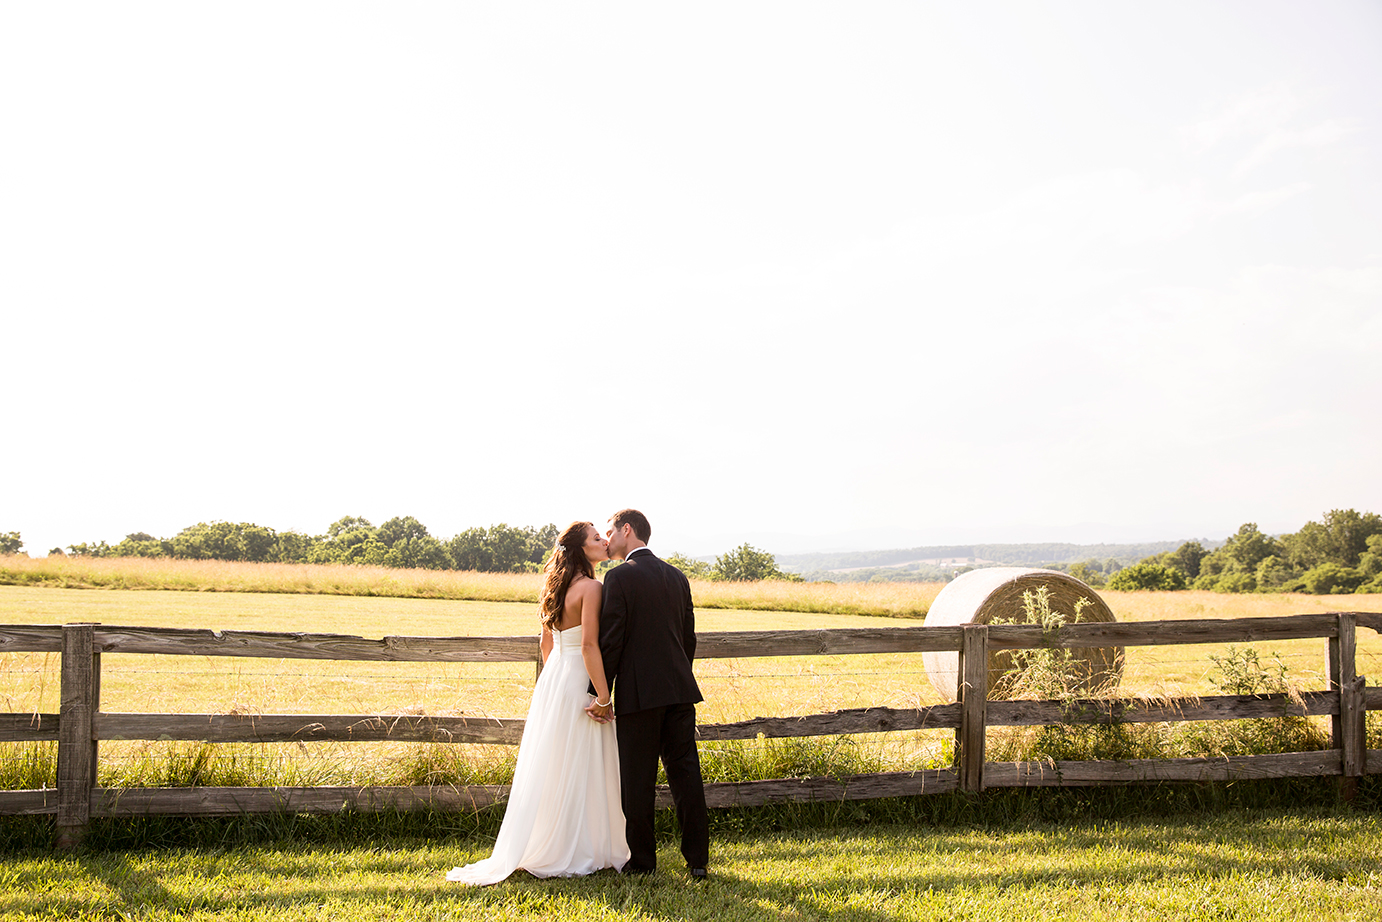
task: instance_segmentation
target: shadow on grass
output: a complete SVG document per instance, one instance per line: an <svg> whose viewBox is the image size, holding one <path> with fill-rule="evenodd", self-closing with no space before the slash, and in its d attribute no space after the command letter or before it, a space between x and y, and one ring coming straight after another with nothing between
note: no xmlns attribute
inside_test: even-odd
<svg viewBox="0 0 1382 922"><path fill-rule="evenodd" d="M720 834L713 841L712 878L700 884L685 876L673 837L663 836L659 872L647 878L626 878L609 871L579 879L538 880L520 872L494 888L465 888L443 881L449 866L486 856L490 843L476 835L447 841L410 837L328 846L301 841L257 846L88 851L77 857L43 856L0 862L0 913L68 916L90 914L166 917L198 912L292 918L304 907L320 907L342 918L363 919L560 917L742 920L812 918L843 922L883 922L921 906L1023 898L1039 901L1045 893L1181 888L1187 879L1232 891L1245 878L1347 880L1374 866L1382 828L1375 813L1336 807L1331 810L1230 810L1211 815L1125 821L1039 821L943 827L920 822Z"/></svg>

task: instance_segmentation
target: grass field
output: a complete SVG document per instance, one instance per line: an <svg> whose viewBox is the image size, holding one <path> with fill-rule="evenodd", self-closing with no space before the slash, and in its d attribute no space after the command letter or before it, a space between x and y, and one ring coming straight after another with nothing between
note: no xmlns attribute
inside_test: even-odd
<svg viewBox="0 0 1382 922"><path fill-rule="evenodd" d="M580 880L538 881L522 873L494 888L466 891L444 882L444 870L488 855L498 816L264 817L241 825L169 820L98 828L92 847L75 857L54 856L35 820L12 819L0 863L0 919L303 920L541 919L888 920L1236 919L1382 919L1382 822L1375 811L1335 806L1327 785L1301 781L1303 797L1273 789L1257 800L1244 789L1186 787L1079 792L991 792L978 802L958 798L716 811L711 882L694 886L681 875L673 841L664 834L660 874L642 881L604 873ZM101 706L111 711L399 713L523 715L534 680L529 664L384 664L104 655ZM534 603L377 592L173 591L62 588L52 581L12 580L0 587L0 624L69 622L358 634L507 635L535 632ZM102 784L417 783L428 780L504 781L511 768L512 748L374 744L245 746L102 742ZM708 699L699 714L703 722L877 705L906 706L937 702L917 655L706 659L695 664ZM710 780L915 766L938 758L951 733L946 732L702 747ZM1120 620L1247 617L1332 610L1358 599L1183 593L1102 593ZM898 612L892 616L831 611L828 598L801 612L706 606L696 586L700 631L895 625L929 603L937 588L902 584L878 593ZM1212 692L1214 646L1129 649L1125 691L1151 694ZM57 655L0 654L0 711L57 710ZM0 743L5 787L52 785L51 747ZM1323 669L1323 640L1264 646L1262 658L1278 651L1301 686L1318 687ZM1382 673L1382 642L1367 630L1360 633L1360 672ZM1068 801L1052 821L1051 797Z"/></svg>
<svg viewBox="0 0 1382 922"><path fill-rule="evenodd" d="M55 557L31 558L24 555L0 555L0 584L71 588L170 590L209 592L305 594L536 603L543 579L539 574L488 573L399 569L338 565L277 564L163 559ZM921 619L943 583L806 583L771 581L740 583L692 581L698 608L878 615Z"/></svg>
<svg viewBox="0 0 1382 922"><path fill-rule="evenodd" d="M489 841L384 840L360 845L283 844L248 847L109 851L64 858L36 852L0 858L0 917L9 920L69 919L224 920L525 920L529 919L889 922L895 920L991 920L998 922L1086 920L1370 920L1382 918L1382 824L1377 815L1332 811L1233 810L1209 817L1176 816L1117 822L1019 823L944 828L913 824L835 827L763 834L718 834L713 843L712 879L693 885L680 872L674 847L662 848L658 874L631 880L608 872L573 880L537 880L521 872L493 888L462 889L442 879L446 869L487 855Z"/></svg>
<svg viewBox="0 0 1382 922"><path fill-rule="evenodd" d="M102 708L108 711L220 713L328 713L522 716L535 680L531 664L361 663L202 657L108 655L103 657ZM86 621L125 625L304 631L361 635L519 635L536 632L534 603L352 593L72 589L31 582L0 586L0 623L56 623ZM409 744L317 744L204 747L148 741L102 744L101 772L105 784L176 783L190 774L205 783L419 783L429 780L504 781L513 757L509 747L440 747ZM695 667L707 698L698 715L706 723L874 706L910 707L940 702L917 654L857 656L772 657L699 661ZM827 750L787 741L764 745L746 767L744 744L707 745L707 777L734 780L755 768L787 775L820 772L826 756L840 769L875 770L940 765L947 758L948 730L854 737ZM1181 593L1103 593L1120 620L1245 617L1329 610L1343 600L1334 597ZM1153 695L1213 693L1214 656L1227 652L1223 646L1138 648L1128 650L1123 692ZM700 607L697 627L703 631L898 625L896 617L812 611L792 612ZM0 654L0 712L57 711L57 655ZM1324 641L1293 641L1261 649L1263 661L1278 653L1301 688L1323 685ZM246 563L174 568L187 579L231 584L283 570L347 570L351 568L288 568ZM27 762L15 760L15 744L0 744L12 753L0 784L25 787L52 773L51 758L24 751ZM883 593L900 609L929 604L937 587L898 583ZM1369 630L1360 633L1360 673L1382 674L1382 642ZM176 561L125 561L130 572L147 576ZM118 561L83 561L119 572ZM426 580L431 574L404 572L400 578ZM697 604L703 591L720 584L696 584ZM817 598L813 607L829 607L829 600Z"/></svg>

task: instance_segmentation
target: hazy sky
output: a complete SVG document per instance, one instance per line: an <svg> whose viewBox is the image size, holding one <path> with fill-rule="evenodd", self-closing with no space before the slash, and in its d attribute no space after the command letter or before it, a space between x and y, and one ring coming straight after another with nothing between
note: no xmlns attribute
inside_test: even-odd
<svg viewBox="0 0 1382 922"><path fill-rule="evenodd" d="M776 552L1018 540L1124 541L1224 536L1248 520L1280 533L1339 506L1382 512L1382 3L1165 3L9 3L0 8L0 332L5 384L0 531L21 530L28 552L221 519L320 533L338 517L414 515L442 538L474 525L600 520L629 504L650 515L655 549L715 554L746 540Z"/></svg>

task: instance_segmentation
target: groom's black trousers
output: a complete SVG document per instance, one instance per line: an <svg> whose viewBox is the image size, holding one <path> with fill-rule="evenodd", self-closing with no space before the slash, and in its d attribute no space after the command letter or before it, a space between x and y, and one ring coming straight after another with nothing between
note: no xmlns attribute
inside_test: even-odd
<svg viewBox="0 0 1382 922"><path fill-rule="evenodd" d="M655 791L659 757L665 769L681 831L681 850L689 868L705 868L708 863L708 817L695 737L695 708L693 704L680 704L617 715L616 725L621 779L621 802L626 822L626 837L632 854L625 872L652 871L656 865L656 845L654 829Z"/></svg>

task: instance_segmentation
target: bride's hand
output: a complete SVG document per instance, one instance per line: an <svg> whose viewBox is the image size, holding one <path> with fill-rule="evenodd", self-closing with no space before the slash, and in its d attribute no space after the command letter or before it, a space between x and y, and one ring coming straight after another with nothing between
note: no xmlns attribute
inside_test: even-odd
<svg viewBox="0 0 1382 922"><path fill-rule="evenodd" d="M592 698L591 702L584 710L592 719L599 723L606 723L610 722L614 719L613 712L612 701L602 706L598 703L597 699Z"/></svg>

